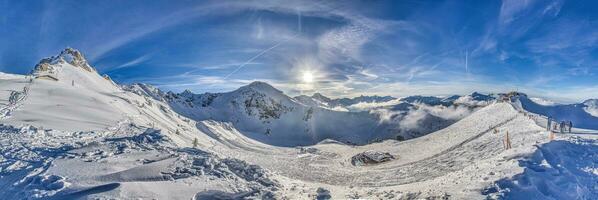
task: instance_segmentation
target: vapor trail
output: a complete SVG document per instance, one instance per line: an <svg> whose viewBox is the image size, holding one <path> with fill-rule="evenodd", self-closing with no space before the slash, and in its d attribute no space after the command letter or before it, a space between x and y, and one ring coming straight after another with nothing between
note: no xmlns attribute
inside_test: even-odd
<svg viewBox="0 0 598 200"><path fill-rule="evenodd" d="M262 51L253 57L246 61L240 65L234 70L223 78L223 79L227 79L232 75L237 72L248 64L252 62L254 60L258 58L264 54L279 46L285 42L289 40L287 39L282 41L281 41L274 45ZM291 38L294 37L293 35Z"/></svg>
<svg viewBox="0 0 598 200"><path fill-rule="evenodd" d="M465 70L467 74L468 72L468 50L466 50L465 55Z"/></svg>

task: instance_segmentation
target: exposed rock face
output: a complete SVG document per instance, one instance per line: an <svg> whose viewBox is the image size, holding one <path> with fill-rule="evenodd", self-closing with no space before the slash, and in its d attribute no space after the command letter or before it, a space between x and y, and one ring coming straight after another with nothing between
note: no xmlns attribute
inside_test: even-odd
<svg viewBox="0 0 598 200"><path fill-rule="evenodd" d="M42 59L35 67L33 73L39 73L43 72L50 73L54 73L56 69L52 66L59 63L68 63L74 66L79 67L87 71L92 72L97 71L92 67L89 64L82 54L78 50L68 47L62 51L59 55L46 58Z"/></svg>
<svg viewBox="0 0 598 200"><path fill-rule="evenodd" d="M327 200L331 199L330 191L324 188L321 188L321 187L317 189L316 194L317 192L316 196L316 200Z"/></svg>
<svg viewBox="0 0 598 200"><path fill-rule="evenodd" d="M352 157L351 160L352 165L357 166L362 166L366 165L377 164L393 160L395 159L395 157L389 153L386 153L374 151L366 151L362 153L360 153Z"/></svg>

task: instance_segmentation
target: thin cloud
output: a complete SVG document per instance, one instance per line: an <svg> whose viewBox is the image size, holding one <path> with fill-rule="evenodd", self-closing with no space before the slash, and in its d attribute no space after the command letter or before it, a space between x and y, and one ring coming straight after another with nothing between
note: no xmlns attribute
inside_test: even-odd
<svg viewBox="0 0 598 200"><path fill-rule="evenodd" d="M151 56L150 54L145 54L147 55L144 55L134 59L122 64L115 67L109 69L107 72L113 72L113 71L129 67L134 66L135 66L148 60L152 57Z"/></svg>

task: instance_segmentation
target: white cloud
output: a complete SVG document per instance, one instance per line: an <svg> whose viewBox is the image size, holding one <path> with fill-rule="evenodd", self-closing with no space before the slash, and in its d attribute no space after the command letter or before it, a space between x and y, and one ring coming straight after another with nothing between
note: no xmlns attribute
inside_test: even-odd
<svg viewBox="0 0 598 200"><path fill-rule="evenodd" d="M534 102L540 105L549 106L558 105L558 103L548 100L542 98L534 97L530 97L529 99Z"/></svg>
<svg viewBox="0 0 598 200"><path fill-rule="evenodd" d="M467 106L447 106L449 107L439 105L437 106L431 106L424 104L418 104L418 110L422 110L432 115L448 120L459 120L471 114L474 110L475 109L471 109Z"/></svg>
<svg viewBox="0 0 598 200"><path fill-rule="evenodd" d="M516 20L529 6L531 6L534 1L532 0L503 0L502 3L500 10L499 19L499 24L505 26Z"/></svg>
<svg viewBox="0 0 598 200"><path fill-rule="evenodd" d="M400 101L399 99L395 99L397 100L393 100L384 102L361 102L347 106L348 109L354 111L366 111L382 107L395 105L400 103Z"/></svg>
<svg viewBox="0 0 598 200"><path fill-rule="evenodd" d="M112 68L108 71L113 71L115 70L124 68L132 66L139 64L148 60L151 56L150 54L146 54L146 55L141 56L135 59L129 61L118 66Z"/></svg>

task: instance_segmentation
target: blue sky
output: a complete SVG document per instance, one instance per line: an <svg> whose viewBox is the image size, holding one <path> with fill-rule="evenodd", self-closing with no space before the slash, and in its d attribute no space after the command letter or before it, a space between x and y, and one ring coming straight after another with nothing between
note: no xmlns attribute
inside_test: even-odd
<svg viewBox="0 0 598 200"><path fill-rule="evenodd" d="M316 91L335 97L371 94L402 96L415 94L434 95L463 94L475 91L488 92L503 92L509 90L519 90L530 94L563 101L578 101L589 98L598 98L598 1L542 1L534 0L472 1L267 1L34 1L0 0L0 71L11 73L28 73L41 58L53 55L68 46L81 50L93 66L120 83L146 82L167 90L180 91L187 89L197 92L211 92L231 90L255 80L267 81L291 95L310 94ZM313 75L313 81L305 81L305 74Z"/></svg>

